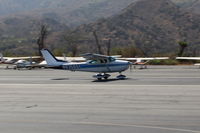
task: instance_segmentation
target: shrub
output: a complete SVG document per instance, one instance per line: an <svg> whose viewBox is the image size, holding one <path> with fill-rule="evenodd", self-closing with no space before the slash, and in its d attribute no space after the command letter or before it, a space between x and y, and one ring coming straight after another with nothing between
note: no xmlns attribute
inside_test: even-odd
<svg viewBox="0 0 200 133"><path fill-rule="evenodd" d="M153 60L148 63L148 64L153 65L177 65L180 63L176 60L169 59L167 60Z"/></svg>

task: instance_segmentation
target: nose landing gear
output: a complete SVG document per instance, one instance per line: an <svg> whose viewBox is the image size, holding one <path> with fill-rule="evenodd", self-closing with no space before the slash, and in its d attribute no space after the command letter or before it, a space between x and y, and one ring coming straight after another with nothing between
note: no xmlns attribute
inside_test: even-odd
<svg viewBox="0 0 200 133"><path fill-rule="evenodd" d="M122 75L120 71L119 73L121 74L119 75L115 78L122 80L123 80L127 77L124 75Z"/></svg>

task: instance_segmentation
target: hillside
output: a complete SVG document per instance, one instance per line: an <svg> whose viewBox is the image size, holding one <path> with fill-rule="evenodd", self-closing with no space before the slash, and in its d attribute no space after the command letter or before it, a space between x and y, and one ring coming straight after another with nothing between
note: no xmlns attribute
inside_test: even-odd
<svg viewBox="0 0 200 133"><path fill-rule="evenodd" d="M113 45L120 47L123 46L133 45L142 50L147 55L153 55L163 53L175 53L178 47L177 42L182 40L186 40L190 45L188 52L195 52L199 50L200 42L200 16L183 10L176 6L175 4L168 0L141 0L132 4L127 8L122 11L120 15L113 16L108 19L103 19L91 24L85 25L80 26L76 31L88 36L88 38L93 38L91 33L96 30L101 38L112 38ZM81 45L87 47L90 43L90 50L94 43L94 39L90 39Z"/></svg>
<svg viewBox="0 0 200 133"><path fill-rule="evenodd" d="M0 15L11 14L15 13L19 13L36 10L45 10L47 9L56 10L60 8L65 8L68 10L73 10L82 7L91 3L95 3L98 2L103 1L105 0L100 0L96 1L92 0L0 0Z"/></svg>
<svg viewBox="0 0 200 133"><path fill-rule="evenodd" d="M172 0L174 3L181 7L185 9L187 9L195 13L200 14L200 0Z"/></svg>
<svg viewBox="0 0 200 133"><path fill-rule="evenodd" d="M149 51L150 47L154 49L150 53L161 53L173 48L174 52L176 47L176 41L186 38L194 44L199 43L198 37L199 33L198 28L199 24L199 16L188 12L191 11L198 13L198 7L199 0L172 0L176 4L175 6L171 1L165 1L169 4L165 5L164 0L154 0L156 1L149 0L150 2L142 0L70 0L59 0L55 1L51 0L41 0L43 1L35 0L0 0L1 4L0 5L0 51L8 54L25 55L35 54L36 48L36 39L38 35L41 24L47 24L49 28L49 33L47 43L52 49L66 47L66 43L63 39L68 29L72 29L82 24L77 30L83 32L87 39L80 42L82 52L88 52L88 46L86 45L94 43L94 37L89 33L95 29L102 38L109 36L111 35L113 44L117 46L125 46L131 44L137 45L137 47L141 47L142 51ZM189 11L185 14L185 9ZM179 9L176 5L180 7L183 9ZM161 48L165 47L167 48L161 50ZM194 50L192 47L190 51ZM138 4L134 3L138 1ZM160 46L162 42L163 46ZM129 4L130 6L126 8Z"/></svg>
<svg viewBox="0 0 200 133"><path fill-rule="evenodd" d="M5 3L5 11L11 11L7 14L12 13L9 15L5 15L0 17L0 51L7 53L25 55L34 54L36 46L36 40L39 30L41 24L47 24L50 29L49 40L49 45L57 43L56 41L63 36L58 37L62 32L68 29L68 27L74 27L81 24L86 23L93 22L100 18L105 17L111 16L119 12L128 5L135 0L127 0L123 2L119 0L112 0L108 1L102 0L89 0L85 1L81 0L73 0L69 2L69 0L60 0L56 1L49 0L40 1L34 0L36 1L16 0L0 0ZM15 9L16 13L12 14L14 11L8 9L10 8ZM24 10L17 11L17 10L22 8ZM0 11L4 8L0 7ZM47 4L49 2L47 1L51 1L51 3ZM13 8L12 6L16 7L18 8ZM37 6L37 1L38 3L39 6ZM41 8L44 6L46 8ZM31 8L29 9L29 5Z"/></svg>

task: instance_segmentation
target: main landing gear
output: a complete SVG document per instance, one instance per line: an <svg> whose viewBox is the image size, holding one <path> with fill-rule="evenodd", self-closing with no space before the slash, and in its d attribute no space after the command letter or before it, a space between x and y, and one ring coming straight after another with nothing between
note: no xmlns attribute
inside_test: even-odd
<svg viewBox="0 0 200 133"><path fill-rule="evenodd" d="M103 74L100 73L93 76L93 77L99 80L105 79L106 81L111 75L105 73Z"/></svg>
<svg viewBox="0 0 200 133"><path fill-rule="evenodd" d="M99 81L103 79L107 80L111 75L104 73L105 74L100 73L93 76L93 77L99 80ZM119 74L116 78L120 80L124 80L126 77L126 76L121 74L121 73L120 71L120 76Z"/></svg>

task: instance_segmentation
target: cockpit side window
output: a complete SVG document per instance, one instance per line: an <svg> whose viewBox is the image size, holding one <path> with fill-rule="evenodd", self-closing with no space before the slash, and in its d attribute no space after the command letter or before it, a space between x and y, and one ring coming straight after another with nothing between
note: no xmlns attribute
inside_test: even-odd
<svg viewBox="0 0 200 133"><path fill-rule="evenodd" d="M97 64L98 63L97 60L92 60L88 62L91 64Z"/></svg>
<svg viewBox="0 0 200 133"><path fill-rule="evenodd" d="M104 60L100 59L100 63L104 63Z"/></svg>
<svg viewBox="0 0 200 133"><path fill-rule="evenodd" d="M115 61L115 58L109 57L108 59L104 59L92 60L88 62L91 64L103 64L106 63L104 64Z"/></svg>

